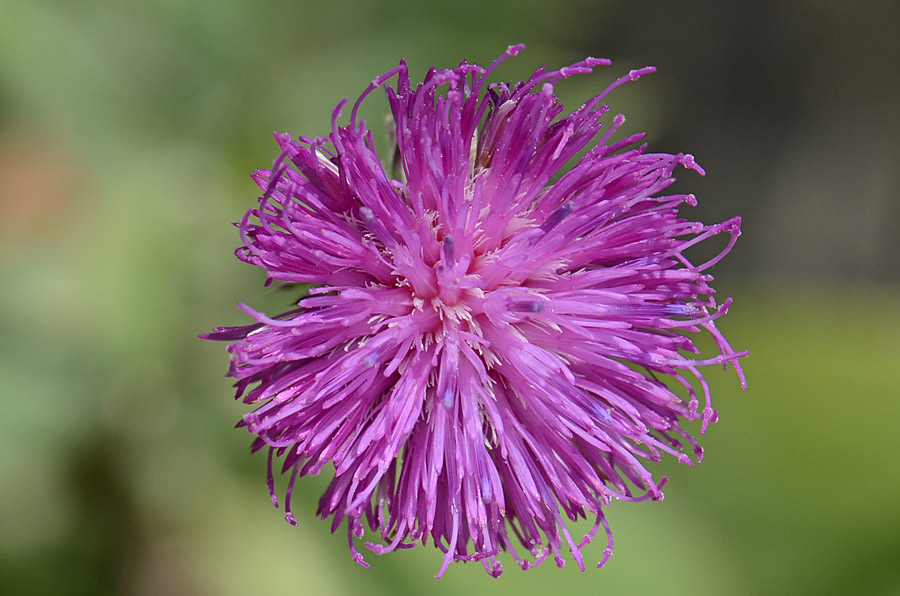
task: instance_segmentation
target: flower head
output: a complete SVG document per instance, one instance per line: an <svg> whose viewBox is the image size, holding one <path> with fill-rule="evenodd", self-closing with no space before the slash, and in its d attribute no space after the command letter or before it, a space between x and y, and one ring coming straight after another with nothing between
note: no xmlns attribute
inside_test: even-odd
<svg viewBox="0 0 900 596"><path fill-rule="evenodd" d="M413 90L405 63L372 82L353 107L348 126L337 125L344 101L334 109L330 137L313 139L275 135L283 151L272 168L252 175L264 193L239 224L244 244L237 257L266 270L269 280L313 284L296 308L272 318L241 305L258 323L246 327L222 328L202 337L232 342L230 376L237 378L237 395L256 408L239 423L255 436L253 450L268 448L270 493L276 505L273 465L277 457L290 475L285 498L286 517L292 524L291 495L297 477L333 469L334 476L318 507L335 531L345 519L352 557L366 566L354 543L370 530L376 554L430 541L446 554L438 578L452 560L479 560L493 576L502 572L496 555L505 550L524 569L553 556L560 566L566 549L583 570L582 549L602 525L609 539L600 566L609 558L613 541L603 513L612 500L662 499L661 487L642 463L669 454L688 465L703 452L681 423L702 418L702 430L716 418L700 366L733 364L743 384L738 357L714 325L731 301L716 304L707 270L729 251L739 233L739 218L708 226L680 218L679 206L696 203L693 195L665 195L677 165L703 173L691 156L648 153L640 134L613 141L623 116L606 119L605 95L653 68L633 71L568 115L553 93L556 82L610 62L591 58L555 71L540 70L516 85L486 83L496 65L522 48L514 45L487 69L464 63L450 70L431 70ZM396 175L382 165L358 109L365 96L377 88L386 89L396 141ZM689 262L684 250L722 232L731 236L724 251L700 265ZM691 336L705 331L713 337L719 354L701 358ZM565 520L592 517L594 526L582 540L572 537ZM662 381L666 376L683 386L677 393Z"/></svg>

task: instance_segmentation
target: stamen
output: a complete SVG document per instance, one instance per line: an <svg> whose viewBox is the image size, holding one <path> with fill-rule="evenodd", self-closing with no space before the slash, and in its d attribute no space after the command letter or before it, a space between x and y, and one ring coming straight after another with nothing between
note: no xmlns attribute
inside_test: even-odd
<svg viewBox="0 0 900 596"><path fill-rule="evenodd" d="M382 220L380 219L370 207L365 206L359 209L360 216L373 235L388 247L395 247L397 242Z"/></svg>
<svg viewBox="0 0 900 596"><path fill-rule="evenodd" d="M510 312L533 313L543 312L545 307L543 301L533 300L524 300L522 301L512 301L507 307Z"/></svg>
<svg viewBox="0 0 900 596"><path fill-rule="evenodd" d="M293 526L297 526L299 524L294 520L291 508L291 500L299 469L299 465L294 465L291 474L285 496L285 505L284 509L285 513L284 516L286 521Z"/></svg>
<svg viewBox="0 0 900 596"><path fill-rule="evenodd" d="M554 228L567 216L575 209L572 201L566 201L549 216L540 227L545 234L549 232Z"/></svg>
<svg viewBox="0 0 900 596"><path fill-rule="evenodd" d="M608 409L604 408L598 403L592 401L590 407L592 412L599 421L603 424L607 426L611 426L614 424L614 420L611 415Z"/></svg>
<svg viewBox="0 0 900 596"><path fill-rule="evenodd" d="M363 362L365 368L370 368L374 366L378 363L378 358L376 352L370 352L364 357Z"/></svg>
<svg viewBox="0 0 900 596"><path fill-rule="evenodd" d="M443 238L442 246L444 259L447 265L452 267L455 262L455 249L453 240L452 236L448 235Z"/></svg>
<svg viewBox="0 0 900 596"><path fill-rule="evenodd" d="M270 497L274 507L278 509L278 500L274 488L275 483L273 469L273 462L274 448L270 447L268 455L268 467L266 484L268 488Z"/></svg>
<svg viewBox="0 0 900 596"><path fill-rule="evenodd" d="M493 488L489 477L486 472L482 472L480 476L481 489L481 493L482 499L485 503L489 503L493 501Z"/></svg>
<svg viewBox="0 0 900 596"><path fill-rule="evenodd" d="M701 309L694 305L690 304L672 304L664 306L666 313L670 315L691 317L703 312Z"/></svg>
<svg viewBox="0 0 900 596"><path fill-rule="evenodd" d="M368 207L362 207L360 210L360 214L364 222L369 225L376 221L376 218L372 209Z"/></svg>
<svg viewBox="0 0 900 596"><path fill-rule="evenodd" d="M455 392L449 387L445 389L442 398L442 405L444 409L448 410L452 408L455 396Z"/></svg>

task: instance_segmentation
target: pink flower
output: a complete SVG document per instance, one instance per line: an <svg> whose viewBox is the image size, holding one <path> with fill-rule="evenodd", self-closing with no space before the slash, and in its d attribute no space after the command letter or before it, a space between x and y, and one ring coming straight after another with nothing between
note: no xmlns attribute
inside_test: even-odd
<svg viewBox="0 0 900 596"><path fill-rule="evenodd" d="M222 328L202 337L228 341L237 395L256 408L239 423L256 436L252 449L269 448L269 486L275 506L274 458L290 476L285 497L286 518L292 523L291 494L297 477L333 469L334 477L318 506L335 531L345 520L352 557L366 566L354 543L370 530L376 554L430 542L446 554L438 578L452 560L479 560L492 576L502 573L497 554L506 550L523 569L536 565L551 555L561 567L566 549L583 570L582 550L602 524L609 538L600 565L611 555L612 538L603 513L611 500L661 499L661 487L642 463L669 454L690 465L703 451L680 424L701 417L703 430L716 419L701 366L732 364L744 384L737 354L714 326L731 302L716 303L707 270L729 251L739 234L739 217L711 227L678 217L681 204L695 205L694 195L664 195L678 165L703 173L691 156L648 153L639 135L612 141L623 116L605 122L604 96L617 87L655 69L635 70L568 115L553 94L556 82L610 62L591 58L555 71L538 70L530 79L512 86L486 83L496 66L522 48L514 45L487 69L464 63L451 70L433 70L412 90L405 63L373 81L354 105L346 128L337 124L344 101L333 111L331 136L314 140L275 135L283 151L271 170L253 174L264 193L239 224L244 244L237 257L267 270L270 281L314 284L295 309L271 318L241 305L258 323L246 327ZM379 86L385 88L393 117L398 173L391 177L375 154L371 134L357 115L362 100ZM722 232L731 235L726 249L698 266L686 259L684 250ZM691 337L706 330L718 346L717 355L702 358ZM571 536L565 521L591 516L594 528L582 540ZM683 389L675 393L661 378L676 379Z"/></svg>

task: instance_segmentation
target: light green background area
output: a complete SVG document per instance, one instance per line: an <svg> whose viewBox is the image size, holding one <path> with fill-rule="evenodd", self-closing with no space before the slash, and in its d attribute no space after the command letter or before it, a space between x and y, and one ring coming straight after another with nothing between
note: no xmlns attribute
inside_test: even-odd
<svg viewBox="0 0 900 596"><path fill-rule="evenodd" d="M525 41L529 48L500 71L503 78L518 79L540 64L563 65L591 53L615 59L613 68L560 85L559 93L570 106L655 56L604 49L588 27L607 11L625 26L641 28L642 20L622 18L622 2L569 2L549 9L543 2L365 3L149 2L6 0L0 22L0 383L4 408L0 426L0 588L2 594L506 594L900 594L900 479L895 430L900 419L900 290L895 283L811 275L761 274L760 261L739 242L733 258L753 273L726 265L717 272L719 294L737 299L721 326L736 349L748 349L746 394L732 373L708 370L720 419L702 439L707 458L692 470L668 461L652 469L670 477L662 503L616 503L608 510L617 545L606 568L579 573L573 562L522 572L507 557L503 579L492 581L478 564L455 564L435 583L441 555L431 547L366 558L373 567L364 571L350 560L343 533L333 536L313 512L327 478L303 479L295 497L296 529L271 508L265 486L265 457L248 454L249 435L233 428L244 408L231 400L224 346L195 339L215 326L248 322L234 304L239 300L273 313L286 306L290 297L262 289L263 275L230 255L240 239L231 225L257 197L247 172L268 165L277 153L270 130L313 136L327 132L331 107L342 97L353 97L405 55L416 78L432 64L453 65L463 58L484 64L513 42ZM679 127L689 149L691 128L665 103L674 92L661 74L618 91L612 101L629 116L629 132L646 129L660 139ZM741 178L741 160L685 182L716 213L715 179ZM737 205L734 211L752 213L744 236L765 235L759 204ZM849 231L833 241L846 243L851 254L868 240ZM896 254L874 253L886 270L896 268ZM601 558L602 540L584 550L586 562ZM366 115L379 119L386 105L376 96ZM802 249L785 245L783 260Z"/></svg>

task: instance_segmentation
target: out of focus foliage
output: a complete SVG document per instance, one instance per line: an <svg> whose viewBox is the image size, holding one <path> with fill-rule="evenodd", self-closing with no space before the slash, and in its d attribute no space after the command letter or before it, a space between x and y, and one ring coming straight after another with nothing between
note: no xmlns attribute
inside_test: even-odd
<svg viewBox="0 0 900 596"><path fill-rule="evenodd" d="M897 77L889 75L900 61L900 42L888 29L900 16L887 2L855 7L835 2L701 2L688 11L644 2L421 2L83 1L5 0L0 28L0 380L5 410L0 426L0 590L12 594L421 594L556 592L655 594L900 594L900 481L894 460L900 342L898 154ZM736 349L749 349L747 394L731 374L711 374L721 421L703 437L708 458L693 471L669 462L659 468L672 476L664 503L614 504L610 511L617 551L604 570L583 573L551 564L523 574L509 560L503 580L492 581L477 564L455 564L440 583L432 580L440 558L431 548L367 557L374 567L365 572L350 560L343 540L313 515L327 477L299 483L295 529L271 509L264 485L264 457L247 454L248 436L231 428L244 409L231 401L223 346L195 339L216 325L248 321L233 305L238 299L273 312L291 296L262 289L263 275L229 255L239 240L231 225L257 196L247 172L269 164L277 152L270 130L311 136L328 132L330 108L406 57L418 77L432 64L484 63L520 40L529 48L498 74L516 80L541 63L560 65L591 55L613 58L614 66L558 86L571 107L630 68L656 63L661 72L622 89L611 99L629 118L627 133L645 129L659 150L693 152L710 173L705 181L689 174L678 184L698 194L700 219L717 222L737 212L745 216L744 237L718 274L720 292L737 298L723 326ZM384 104L374 95L366 114L374 122L383 116ZM585 553L599 560L602 544Z"/></svg>

